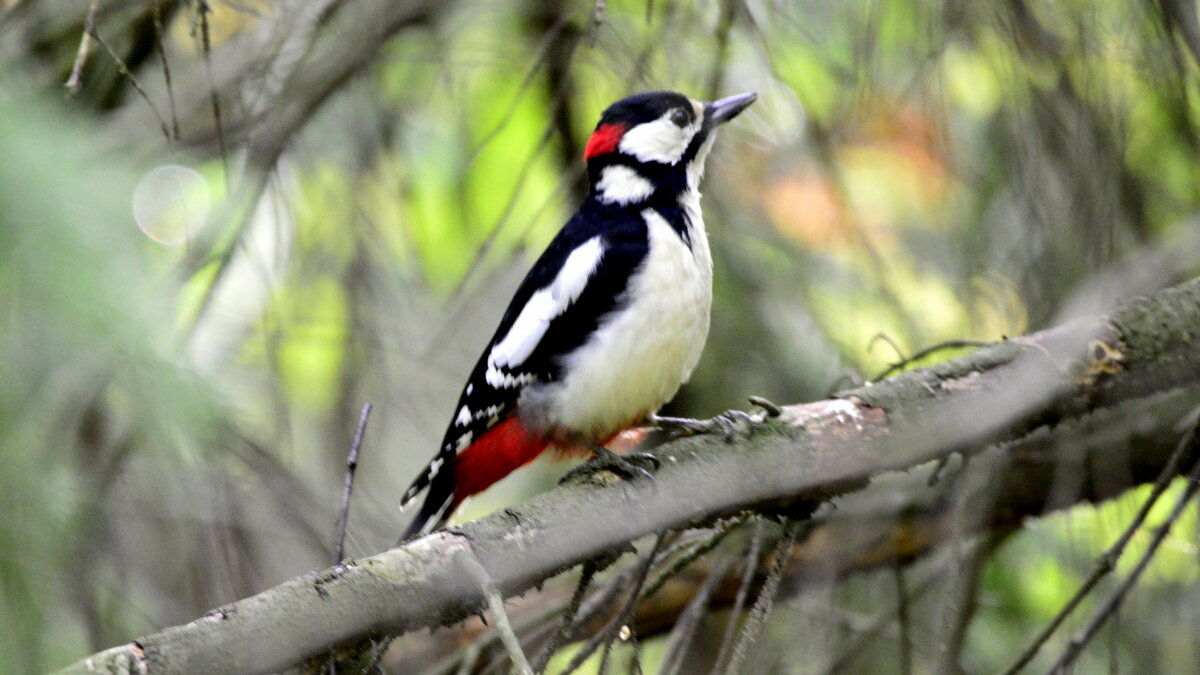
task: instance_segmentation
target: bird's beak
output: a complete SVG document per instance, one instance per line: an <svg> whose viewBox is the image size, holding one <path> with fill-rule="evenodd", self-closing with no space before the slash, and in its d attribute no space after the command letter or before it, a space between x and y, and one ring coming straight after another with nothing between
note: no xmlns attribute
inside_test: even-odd
<svg viewBox="0 0 1200 675"><path fill-rule="evenodd" d="M733 119L757 99L756 93L744 93L717 100L706 105L715 126Z"/></svg>

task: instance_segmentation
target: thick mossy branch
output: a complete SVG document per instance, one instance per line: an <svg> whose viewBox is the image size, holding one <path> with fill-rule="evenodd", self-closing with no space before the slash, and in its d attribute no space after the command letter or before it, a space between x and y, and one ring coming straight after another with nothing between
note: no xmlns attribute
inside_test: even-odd
<svg viewBox="0 0 1200 675"><path fill-rule="evenodd" d="M191 623L156 633L71 666L74 672L102 672L120 660L146 672L269 672L285 669L333 647L367 637L453 623L484 608L485 598L466 565L473 557L505 596L520 593L569 567L664 528L711 522L717 516L749 508L777 508L789 502L806 505L861 488L871 477L889 470L904 469L957 452L976 453L995 443L1023 439L1040 428L1078 419L1090 411L1200 383L1200 280L1127 304L1109 317L1083 321L983 348L973 354L842 394L839 399L785 408L783 416L730 443L716 437L697 437L670 443L656 450L663 463L654 485L593 481L565 485L527 503L386 552L291 581L221 609Z"/></svg>

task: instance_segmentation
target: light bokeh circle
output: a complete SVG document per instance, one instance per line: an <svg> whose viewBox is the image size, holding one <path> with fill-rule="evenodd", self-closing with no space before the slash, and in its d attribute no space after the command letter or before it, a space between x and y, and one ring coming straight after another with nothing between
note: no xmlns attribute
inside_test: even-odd
<svg viewBox="0 0 1200 675"><path fill-rule="evenodd" d="M206 224L210 207L210 192L205 180L197 171L184 166L171 164L159 166L151 170L140 180L133 193L132 205L135 221L140 229L153 240L166 246L178 246L188 241Z"/></svg>

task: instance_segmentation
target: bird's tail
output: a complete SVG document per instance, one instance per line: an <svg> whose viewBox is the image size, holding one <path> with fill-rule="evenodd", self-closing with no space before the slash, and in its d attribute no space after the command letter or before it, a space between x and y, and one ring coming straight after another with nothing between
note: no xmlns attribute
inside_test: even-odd
<svg viewBox="0 0 1200 675"><path fill-rule="evenodd" d="M441 497L431 491L426 497L421 509L402 535L398 543L402 543L423 536L444 525L452 512L453 496L452 491Z"/></svg>
<svg viewBox="0 0 1200 675"><path fill-rule="evenodd" d="M402 509L418 496L421 491L427 489L427 495L421 509L401 541L425 534L444 524L458 505L467 497L481 492L516 469L532 460L550 444L549 439L528 430L518 417L512 416L492 427L467 448L453 455L445 452L434 459L421 473L405 493L400 505Z"/></svg>
<svg viewBox="0 0 1200 675"><path fill-rule="evenodd" d="M399 540L399 544L424 535L444 524L453 511L454 501L453 481L450 477L450 472L440 475L439 470L445 460L439 456L426 466L405 492L400 505L401 511L405 510L422 492L428 490L425 499L420 509Z"/></svg>

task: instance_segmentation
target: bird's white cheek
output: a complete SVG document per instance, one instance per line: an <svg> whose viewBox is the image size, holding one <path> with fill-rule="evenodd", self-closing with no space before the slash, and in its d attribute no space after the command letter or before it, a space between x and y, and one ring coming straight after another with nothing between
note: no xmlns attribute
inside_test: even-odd
<svg viewBox="0 0 1200 675"><path fill-rule="evenodd" d="M680 160L687 147L687 130L679 127L664 117L654 121L641 124L627 131L622 137L618 146L619 152L633 157L643 162L657 162L674 165Z"/></svg>

